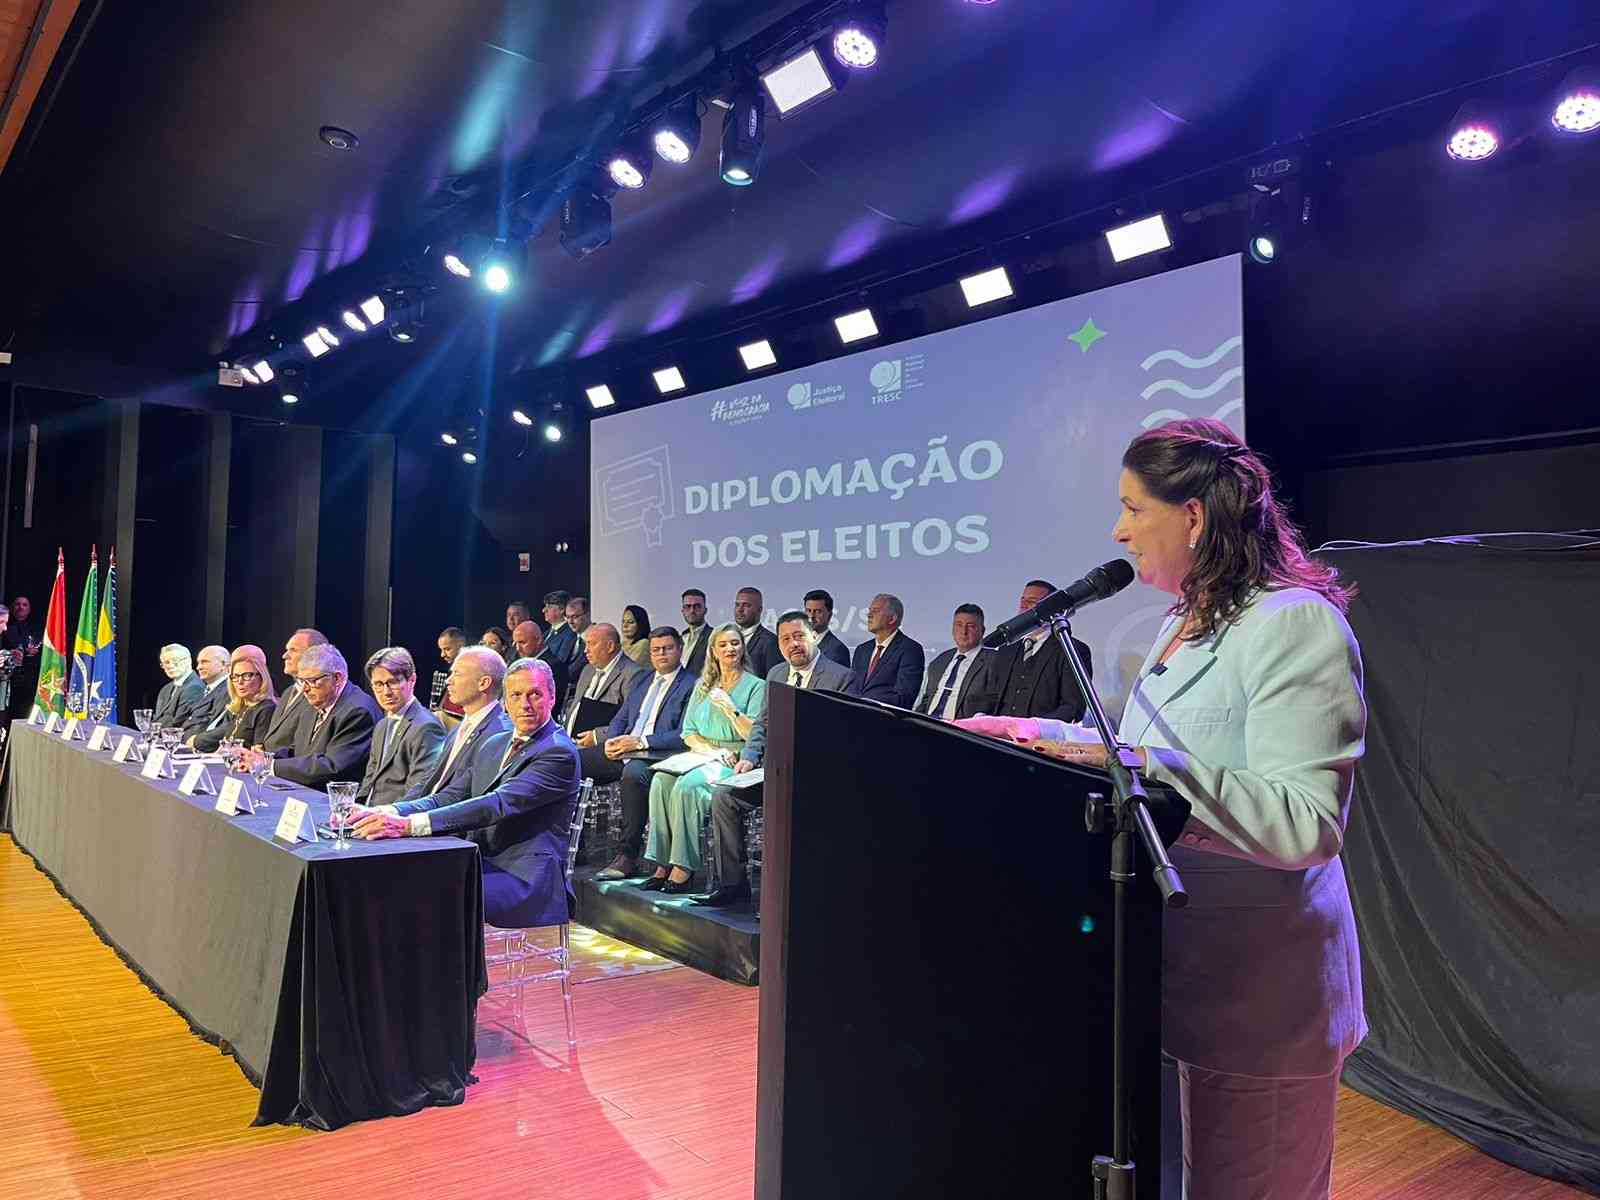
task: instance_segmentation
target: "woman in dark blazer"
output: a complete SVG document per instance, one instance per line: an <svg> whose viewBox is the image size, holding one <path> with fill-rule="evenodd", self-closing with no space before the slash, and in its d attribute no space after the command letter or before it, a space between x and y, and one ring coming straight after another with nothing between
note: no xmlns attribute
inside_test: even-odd
<svg viewBox="0 0 1600 1200"><path fill-rule="evenodd" d="M246 644L233 650L228 667L229 703L206 728L189 739L189 745L204 753L216 752L224 738L239 738L245 746L255 746L264 741L276 706L275 691L264 653L258 646Z"/></svg>

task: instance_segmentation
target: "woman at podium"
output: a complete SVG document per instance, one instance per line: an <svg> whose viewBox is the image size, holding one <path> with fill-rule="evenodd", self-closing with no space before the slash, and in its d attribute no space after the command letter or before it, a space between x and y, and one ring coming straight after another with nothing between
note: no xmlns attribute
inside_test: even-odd
<svg viewBox="0 0 1600 1200"><path fill-rule="evenodd" d="M1190 896L1188 907L1165 913L1162 1048L1180 1064L1184 1193L1191 1200L1324 1200L1329 1195L1336 1096L1341 1063L1365 1035L1358 943L1340 855L1366 723L1360 650L1344 616L1350 593L1331 568L1313 561L1276 498L1266 466L1225 424L1191 418L1166 424L1136 436L1123 456L1114 538L1132 557L1140 581L1175 596L1175 602L1134 683L1119 727L1123 743L1134 748L1149 779L1168 785L1190 801L1193 814L1170 853ZM1068 761L1103 766L1103 747L1073 742L1060 722L987 718L985 726Z"/></svg>

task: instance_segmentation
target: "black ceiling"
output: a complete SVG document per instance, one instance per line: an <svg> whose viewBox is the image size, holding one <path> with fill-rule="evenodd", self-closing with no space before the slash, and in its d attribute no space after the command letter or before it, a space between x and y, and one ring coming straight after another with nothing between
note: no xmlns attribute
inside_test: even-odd
<svg viewBox="0 0 1600 1200"><path fill-rule="evenodd" d="M105 1L82 6L78 52L63 51L0 186L8 237L0 332L20 353L94 351L130 368L200 376L230 346L272 330L291 342L453 231L494 227L497 212L584 156L599 157L630 111L783 17L820 7L786 0L589 0L555 3L401 0L387 4ZM468 346L481 376L575 362L693 327L749 325L792 298L855 284L857 272L890 259L958 254L1039 222L1093 211L1191 171L1561 54L1600 39L1600 15L1592 1L1514 5L1483 0L1140 0L1114 5L1042 0L891 0L884 61L817 108L772 127L759 184L735 190L717 180L715 108L700 152L686 168L659 166L645 191L616 197L615 242L582 263L567 258L548 229L533 241L526 282L498 303L440 273L427 338ZM378 339L336 352L342 382L376 397L431 352ZM325 123L353 129L361 146L339 153L317 139ZM379 419L400 420L404 405L387 403Z"/></svg>

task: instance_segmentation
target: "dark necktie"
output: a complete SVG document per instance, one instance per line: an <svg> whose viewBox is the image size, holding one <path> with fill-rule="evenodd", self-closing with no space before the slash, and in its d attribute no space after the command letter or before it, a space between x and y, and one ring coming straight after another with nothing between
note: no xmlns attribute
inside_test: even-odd
<svg viewBox="0 0 1600 1200"><path fill-rule="evenodd" d="M866 674L866 678L870 679L881 659L884 649L884 644L879 644L875 650L870 660L868 669Z"/></svg>
<svg viewBox="0 0 1600 1200"><path fill-rule="evenodd" d="M513 736L500 765L500 771L504 771L507 765L511 762L530 739Z"/></svg>
<svg viewBox="0 0 1600 1200"><path fill-rule="evenodd" d="M954 685L961 666L966 656L963 652L955 657L942 683L939 691L932 705L928 710L929 714L938 716L942 714Z"/></svg>

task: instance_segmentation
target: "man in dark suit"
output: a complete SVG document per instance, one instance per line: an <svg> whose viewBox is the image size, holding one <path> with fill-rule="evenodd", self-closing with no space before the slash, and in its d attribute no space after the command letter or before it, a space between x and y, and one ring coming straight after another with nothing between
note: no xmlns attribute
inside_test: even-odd
<svg viewBox="0 0 1600 1200"><path fill-rule="evenodd" d="M691 588L684 591L681 596L681 612L686 624L680 635L682 639L682 662L685 669L697 679L703 669L707 650L709 646L711 630L706 621L707 612L706 595L701 589Z"/></svg>
<svg viewBox="0 0 1600 1200"><path fill-rule="evenodd" d="M998 703L990 715L1045 717L1071 722L1080 721L1086 710L1086 701L1079 690L1064 652L1053 634L1046 628L1034 632L1022 640L996 652L994 673ZM1053 584L1042 580L1031 580L1025 587L1019 602L1018 613L1028 611L1056 590ZM1092 676L1091 648L1074 637L1075 645Z"/></svg>
<svg viewBox="0 0 1600 1200"><path fill-rule="evenodd" d="M586 659L586 647L584 636L592 623L589 598L574 594L569 600L566 609L566 624L575 636L574 644L568 655L566 666L568 680L575 680L583 669Z"/></svg>
<svg viewBox="0 0 1600 1200"><path fill-rule="evenodd" d="M823 656L848 669L851 665L851 655L848 646L829 629L834 609L834 602L830 593L820 588L806 593L803 599L803 606L808 620L818 639L818 650Z"/></svg>
<svg viewBox="0 0 1600 1200"><path fill-rule="evenodd" d="M492 735L510 730L512 726L499 700L506 666L503 658L488 646L463 647L453 660L447 683L447 693L452 704L462 712L461 720L446 735L433 769L422 782L410 788L402 798L410 800L444 791L461 773L470 771L479 751Z"/></svg>
<svg viewBox="0 0 1600 1200"><path fill-rule="evenodd" d="M555 699L549 666L538 660L518 659L506 669L503 701L515 730L487 738L470 772L462 772L441 792L401 802L393 808L361 810L353 832L368 838L457 834L480 846L485 921L501 928L539 927L567 922L575 898L565 871L569 833L580 785L579 751L553 718Z"/></svg>
<svg viewBox="0 0 1600 1200"><path fill-rule="evenodd" d="M922 683L925 661L924 647L900 630L904 611L902 602L894 595L880 594L873 599L867 610L867 628L874 638L856 647L852 664L859 696L903 708L912 708Z"/></svg>
<svg viewBox="0 0 1600 1200"><path fill-rule="evenodd" d="M373 700L348 678L348 669L342 654L329 643L311 647L300 654L296 677L303 703L309 705L308 719L299 722L293 747L270 752L272 774L307 787L320 789L334 781L361 781L370 750L374 727L379 711Z"/></svg>
<svg viewBox="0 0 1600 1200"><path fill-rule="evenodd" d="M634 679L646 671L639 663L621 652L620 636L614 626L602 623L588 626L583 635L587 664L580 674L562 724L580 748L602 745L606 736L606 724L579 729L578 724L585 701L620 707L630 691Z"/></svg>
<svg viewBox="0 0 1600 1200"><path fill-rule="evenodd" d="M682 639L674 627L660 626L650 632L651 671L637 674L622 707L610 723L603 741L580 751L584 774L599 783L619 782L623 813L622 840L616 857L596 875L602 879L623 879L634 873L642 846L651 778L650 763L686 749L681 732L684 716L698 679L681 667Z"/></svg>
<svg viewBox="0 0 1600 1200"><path fill-rule="evenodd" d="M764 608L764 600L760 589L746 586L737 591L734 606L734 621L745 642L747 669L762 679L783 660L775 635L761 624Z"/></svg>
<svg viewBox="0 0 1600 1200"><path fill-rule="evenodd" d="M980 713L992 713L999 702L998 683L995 679L996 653L981 646L985 631L985 616L977 604L963 604L955 610L952 623L953 647L940 653L929 665L923 689L915 708L916 712L947 719L964 718Z"/></svg>
<svg viewBox="0 0 1600 1200"><path fill-rule="evenodd" d="M564 590L554 590L544 596L543 614L549 628L545 631L545 648L542 657L552 664L561 663L563 671L576 654L581 654L581 644L576 633L567 623L566 612L570 599L569 593ZM564 698L566 681L570 676L565 679L560 677L556 678L558 711Z"/></svg>
<svg viewBox="0 0 1600 1200"><path fill-rule="evenodd" d="M432 775L445 734L442 723L415 697L416 673L413 656L402 647L386 647L372 654L365 667L374 698L384 715L374 730L366 767L356 798L358 802L369 805L397 802Z"/></svg>
<svg viewBox="0 0 1600 1200"><path fill-rule="evenodd" d="M229 701L227 674L230 655L225 647L209 645L201 649L195 659L195 671L205 688L203 696L182 728L184 740L207 729L215 718L226 708Z"/></svg>
<svg viewBox="0 0 1600 1200"><path fill-rule="evenodd" d="M282 659L288 682L281 693L264 741L260 747L271 753L292 748L296 743L301 724L315 718L295 679L301 656L313 646L326 645L329 641L320 631L310 628L303 628L295 631L286 642Z"/></svg>
<svg viewBox="0 0 1600 1200"><path fill-rule="evenodd" d="M156 725L182 729L204 697L205 687L193 670L191 654L187 647L175 643L162 647L160 654L160 665L170 681L159 690L152 719Z"/></svg>
<svg viewBox="0 0 1600 1200"><path fill-rule="evenodd" d="M712 804L713 850L719 872L719 887L698 903L715 908L750 899L743 831L743 816L763 804L762 785L758 784L745 788L714 787ZM807 613L795 609L779 616L776 635L785 661L774 667L766 677L769 692L776 684L805 690L855 693L855 677L850 670L821 655L819 638ZM763 766L767 735L767 707L762 707L734 769L738 776Z"/></svg>

